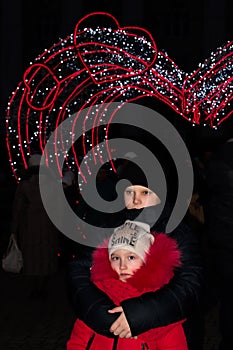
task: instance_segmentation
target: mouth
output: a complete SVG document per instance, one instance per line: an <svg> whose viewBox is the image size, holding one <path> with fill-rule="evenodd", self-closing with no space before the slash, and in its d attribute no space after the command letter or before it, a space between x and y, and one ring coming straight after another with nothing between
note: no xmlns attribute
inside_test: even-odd
<svg viewBox="0 0 233 350"><path fill-rule="evenodd" d="M122 273L121 275L120 273L119 279L123 281L131 277L131 275L130 274Z"/></svg>

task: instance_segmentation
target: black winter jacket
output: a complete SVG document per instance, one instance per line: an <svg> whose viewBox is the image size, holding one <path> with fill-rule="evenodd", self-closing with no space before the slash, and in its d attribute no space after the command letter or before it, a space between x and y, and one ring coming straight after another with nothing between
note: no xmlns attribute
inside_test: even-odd
<svg viewBox="0 0 233 350"><path fill-rule="evenodd" d="M199 305L203 287L203 271L199 248L199 244L197 238L185 224L181 223L175 230L167 235L175 239L181 252L181 260L182 266L176 270L174 277L169 283L161 289L155 292L148 292L139 297L128 299L122 302L122 306L131 330L132 335L135 336L152 328L160 327L177 322L189 316L195 309ZM90 281L90 273L92 248L83 247L83 258L79 258L69 263L68 268L68 276L71 294L77 316L98 333L110 337L114 336L109 331L110 327L120 314L110 314L106 311L116 306L111 300ZM162 232L166 232L166 216L161 219L152 227L153 231ZM141 210L132 209L125 211L122 221L136 218ZM151 209L156 211L156 207L144 208L143 212L145 216L144 222L150 223L151 217Z"/></svg>

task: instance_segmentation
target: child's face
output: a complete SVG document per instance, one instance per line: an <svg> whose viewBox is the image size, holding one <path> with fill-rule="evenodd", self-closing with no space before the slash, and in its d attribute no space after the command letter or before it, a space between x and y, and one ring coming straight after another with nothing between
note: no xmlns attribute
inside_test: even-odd
<svg viewBox="0 0 233 350"><path fill-rule="evenodd" d="M110 263L112 268L118 275L120 280L125 282L128 278L132 277L136 270L138 270L143 264L144 263L142 259L136 254L125 249L117 249L111 256Z"/></svg>
<svg viewBox="0 0 233 350"><path fill-rule="evenodd" d="M139 209L159 204L161 202L160 198L156 195L156 193L152 191L148 188L143 186L135 185L126 188L124 193L124 197L125 205L127 209Z"/></svg>

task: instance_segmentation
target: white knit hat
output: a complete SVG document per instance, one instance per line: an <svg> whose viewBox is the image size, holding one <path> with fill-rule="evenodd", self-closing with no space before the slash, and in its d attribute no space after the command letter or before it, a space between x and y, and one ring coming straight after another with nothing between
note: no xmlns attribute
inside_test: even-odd
<svg viewBox="0 0 233 350"><path fill-rule="evenodd" d="M127 220L123 225L115 229L109 240L108 248L109 256L109 260L112 254L118 249L125 249L136 254L145 262L145 257L147 252L148 252L151 245L154 241L154 236L150 232L150 227L148 224L140 222Z"/></svg>

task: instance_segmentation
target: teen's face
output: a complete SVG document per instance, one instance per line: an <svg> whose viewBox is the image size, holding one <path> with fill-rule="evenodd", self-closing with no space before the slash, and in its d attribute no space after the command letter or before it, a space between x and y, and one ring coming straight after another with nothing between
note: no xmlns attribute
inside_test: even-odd
<svg viewBox="0 0 233 350"><path fill-rule="evenodd" d="M156 193L152 191L148 188L143 186L135 185L126 188L124 192L124 197L125 205L127 209L139 209L159 204L161 202L160 198L156 195Z"/></svg>
<svg viewBox="0 0 233 350"><path fill-rule="evenodd" d="M143 260L137 255L136 254L125 249L117 249L111 256L110 263L112 268L118 275L120 280L125 282L128 278L132 277L136 270L137 270L142 266L143 262Z"/></svg>

